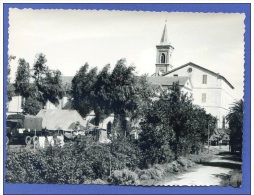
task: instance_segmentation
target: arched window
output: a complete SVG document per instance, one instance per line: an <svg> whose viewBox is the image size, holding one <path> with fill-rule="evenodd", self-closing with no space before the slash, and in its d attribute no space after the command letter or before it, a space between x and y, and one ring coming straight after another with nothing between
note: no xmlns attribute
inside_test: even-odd
<svg viewBox="0 0 254 195"><path fill-rule="evenodd" d="M163 52L161 55L161 63L165 63L165 54Z"/></svg>

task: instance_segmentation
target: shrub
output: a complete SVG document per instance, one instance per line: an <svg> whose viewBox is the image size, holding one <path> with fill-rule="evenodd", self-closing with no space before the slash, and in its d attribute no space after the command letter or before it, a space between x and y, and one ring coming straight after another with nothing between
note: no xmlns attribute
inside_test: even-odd
<svg viewBox="0 0 254 195"><path fill-rule="evenodd" d="M100 179L96 179L96 180L90 182L90 184L106 184L108 183Z"/></svg>
<svg viewBox="0 0 254 195"><path fill-rule="evenodd" d="M165 172L168 172L173 173L174 172L173 169L173 164L171 163L166 163L165 165L164 163L164 168Z"/></svg>
<svg viewBox="0 0 254 195"><path fill-rule="evenodd" d="M141 179L139 180L147 180L151 179L151 176L146 174L142 174L139 178Z"/></svg>
<svg viewBox="0 0 254 195"><path fill-rule="evenodd" d="M134 172L131 171L127 169L122 169L124 170L118 170L114 171L109 179L110 180L112 184L119 185L138 185L140 183L138 179L138 175Z"/></svg>
<svg viewBox="0 0 254 195"><path fill-rule="evenodd" d="M231 171L230 174L231 174L230 181L230 185L233 187L240 187L242 183L242 173L239 171L240 172L236 171Z"/></svg>
<svg viewBox="0 0 254 195"><path fill-rule="evenodd" d="M152 168L145 170L147 171L147 175L150 174L151 179L159 180L163 178L162 177L164 173L164 171L156 169L157 168Z"/></svg>

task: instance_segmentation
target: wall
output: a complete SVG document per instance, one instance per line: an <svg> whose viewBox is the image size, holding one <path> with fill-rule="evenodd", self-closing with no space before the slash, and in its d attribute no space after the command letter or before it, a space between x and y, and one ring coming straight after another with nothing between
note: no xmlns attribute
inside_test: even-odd
<svg viewBox="0 0 254 195"><path fill-rule="evenodd" d="M228 113L229 106L233 99L230 94L231 91L232 93L232 88L229 87L229 85L215 75L210 74L210 73L204 70L199 69L190 65L188 65L165 76L172 76L177 74L179 76L186 76L190 77L191 82L193 89L193 99L194 99L193 103L200 106L206 110L208 114L209 113L218 118L218 127L221 128L222 126L223 117L225 117ZM207 75L207 84L203 84L203 75ZM206 102L202 102L202 94L205 93L206 95ZM188 68L192 68L192 72L188 72Z"/></svg>
<svg viewBox="0 0 254 195"><path fill-rule="evenodd" d="M22 106L22 97L20 96L13 96L11 101L8 103L7 104L8 108L8 112L21 112L23 111ZM47 105L46 103L45 109L62 109L67 102L68 101L67 97L63 97L60 101L59 99L59 104L60 105L56 106L53 104L49 102L47 102Z"/></svg>

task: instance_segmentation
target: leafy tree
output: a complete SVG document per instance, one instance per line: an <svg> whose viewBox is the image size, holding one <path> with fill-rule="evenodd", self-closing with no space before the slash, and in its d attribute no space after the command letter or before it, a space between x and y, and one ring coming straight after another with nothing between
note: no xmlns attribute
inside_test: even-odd
<svg viewBox="0 0 254 195"><path fill-rule="evenodd" d="M50 70L46 64L47 60L45 54L39 53L36 57L32 72L34 73L30 74L30 68L28 63L23 59L19 59L19 65L16 74L15 84L14 84L16 92L20 94L25 99L24 108L24 112L30 114L37 114L38 111L44 107L48 101L58 106L60 100L63 96L61 73L59 70ZM29 107L33 105L35 107Z"/></svg>
<svg viewBox="0 0 254 195"><path fill-rule="evenodd" d="M114 114L113 130L114 129L122 129L123 131L117 133L124 135L127 133L125 129L122 128L123 124L122 124L125 119L131 112L137 108L137 97L135 87L136 81L134 73L135 68L131 66L127 67L125 59L120 59L117 63L111 74L110 81L111 86L110 89L111 93L110 94L110 106Z"/></svg>
<svg viewBox="0 0 254 195"><path fill-rule="evenodd" d="M93 103L93 107L95 114L95 124L98 125L99 123L100 122L112 112L112 110L110 106L111 84L110 81L110 66L109 64L105 66L104 67L98 74L96 78L96 80L91 90L92 90L92 99L94 100Z"/></svg>
<svg viewBox="0 0 254 195"><path fill-rule="evenodd" d="M63 91L62 87L61 72L58 70L50 70L46 64L47 60L46 61L46 56L41 53L36 56L36 60L33 67L34 71L34 73L32 77L34 78L34 81L38 89L39 97L38 97L40 102L45 106L48 101L56 105L60 104L59 103L59 99L62 99L63 95Z"/></svg>
<svg viewBox="0 0 254 195"><path fill-rule="evenodd" d="M90 112L92 111L94 107L93 106L94 100L92 95L93 93L92 89L94 84L96 81L97 72L97 68L95 68L91 69L88 73L88 71L89 66L87 62L85 65L81 67L74 77L72 81L71 94L72 98L71 103L72 101L72 107L76 110L84 117Z"/></svg>
<svg viewBox="0 0 254 195"><path fill-rule="evenodd" d="M208 114L202 109L197 106L193 105L191 98L181 92L178 83L174 83L169 92L165 91L158 100L154 101L149 105L144 113L144 120L141 124L142 130L143 130L140 136L140 146L145 155L145 159L149 159L150 163L165 162L169 161L172 157L172 151L174 152L174 156L176 159L180 156L192 153L198 152L204 145L205 140L207 140L207 132L208 122L214 125L210 127L211 133L215 127L216 122L216 118Z"/></svg>
<svg viewBox="0 0 254 195"><path fill-rule="evenodd" d="M11 101L14 94L14 93L13 91L9 89L10 84L10 80L9 76L11 72L11 69L10 64L11 60L17 59L16 58L16 56L9 55L11 56L8 57L8 61L7 74L7 94L8 100L7 98L8 102Z"/></svg>
<svg viewBox="0 0 254 195"><path fill-rule="evenodd" d="M234 103L230 108L229 114L226 117L226 119L229 125L230 133L230 145L233 146L235 145L242 146L242 142L243 130L243 101L241 98L241 100L234 102ZM242 147L241 146L241 151L242 149Z"/></svg>
<svg viewBox="0 0 254 195"><path fill-rule="evenodd" d="M23 112L26 113L30 113L28 114L34 115L38 114L38 113L43 107L42 102L38 101L38 99L32 97L28 97L25 101L23 107Z"/></svg>
<svg viewBox="0 0 254 195"><path fill-rule="evenodd" d="M15 92L21 95L22 97L27 98L30 96L30 70L29 63L26 62L25 59L21 59L21 57L18 61L18 65L19 64L17 69L15 83L14 82Z"/></svg>
<svg viewBox="0 0 254 195"><path fill-rule="evenodd" d="M131 115L131 117L132 121L136 121L136 122L140 121L141 118L142 120L143 114L144 112L148 105L149 106L151 104L153 96L154 97L155 97L155 93L153 89L151 84L147 82L147 75L143 75L139 77L135 77L136 80L135 85L135 92L137 97L136 100L137 108L132 110Z"/></svg>

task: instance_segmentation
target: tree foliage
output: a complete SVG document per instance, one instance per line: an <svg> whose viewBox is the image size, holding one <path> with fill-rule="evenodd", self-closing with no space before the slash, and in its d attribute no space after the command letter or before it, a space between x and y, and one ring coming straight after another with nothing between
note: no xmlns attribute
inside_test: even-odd
<svg viewBox="0 0 254 195"><path fill-rule="evenodd" d="M18 63L19 63L16 74L15 85L14 83L16 93L20 94L25 100L24 107L24 112L28 114L36 114L46 105L48 101L58 106L60 100L63 96L61 73L59 70L50 70L46 64L47 60L44 54L41 53L36 56L32 71L29 65L24 59L19 59Z"/></svg>
<svg viewBox="0 0 254 195"><path fill-rule="evenodd" d="M241 100L234 102L234 104L230 107L230 111L228 115L227 114L226 119L229 125L230 133L230 141L231 145L237 145L242 146L243 127L243 101L241 98Z"/></svg>
<svg viewBox="0 0 254 195"><path fill-rule="evenodd" d="M71 104L72 102L72 107L76 110L84 117L93 110L94 105L93 107L94 100L92 96L93 92L93 87L96 80L97 72L97 68L95 68L91 69L88 73L89 64L87 63L81 67L74 77L72 81L71 93L72 97Z"/></svg>
<svg viewBox="0 0 254 195"><path fill-rule="evenodd" d="M21 59L21 57L18 61L18 67L16 73L16 77L14 85L16 93L21 95L22 97L27 98L29 97L31 93L30 88L30 70L29 63L24 60L26 59Z"/></svg>
<svg viewBox="0 0 254 195"><path fill-rule="evenodd" d="M180 156L197 152L202 148L207 137L208 129L208 123L210 123L210 127L211 135L216 125L216 118L208 114L202 109L194 105L193 104L191 98L181 92L177 83L175 83L169 91L161 95L158 101L153 101L144 113L144 120L141 126L143 131L140 136L140 146L145 155L145 157L151 164L167 162L172 159L172 151L174 152L174 156L176 159Z"/></svg>
<svg viewBox="0 0 254 195"><path fill-rule="evenodd" d="M107 116L112 113L114 113L115 119L113 125L114 129L124 129L126 117L130 115L137 108L140 101L138 95L138 91L136 86L137 80L134 74L135 68L131 66L127 67L125 59L120 59L117 63L114 69L110 73L110 65L106 65L97 75L97 70L98 69L94 68L88 71L89 67L88 63L81 67L74 77L72 81L72 87L71 91L72 101L72 107L77 110L84 117L93 110L95 113L95 124L97 125ZM124 132L120 131L119 134L124 134Z"/></svg>

